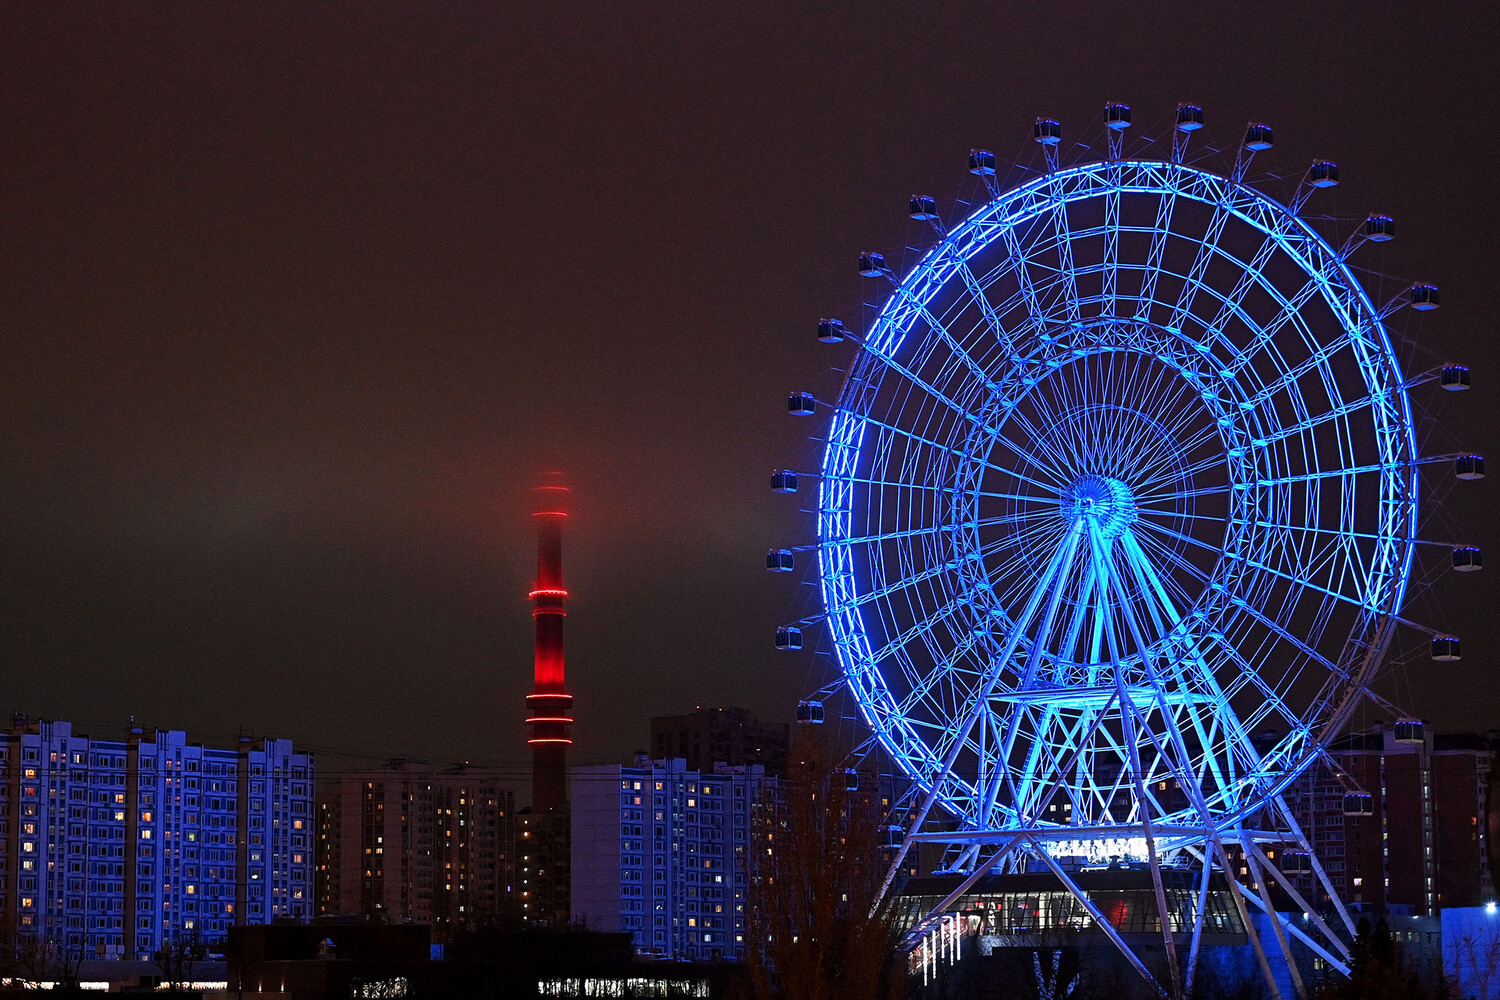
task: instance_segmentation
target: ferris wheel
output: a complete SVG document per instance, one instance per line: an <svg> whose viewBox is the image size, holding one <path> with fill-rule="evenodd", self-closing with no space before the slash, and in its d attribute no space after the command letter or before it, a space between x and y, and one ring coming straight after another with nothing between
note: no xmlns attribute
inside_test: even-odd
<svg viewBox="0 0 1500 1000"><path fill-rule="evenodd" d="M911 218L931 225L930 247L902 274L875 252L860 257L859 272L889 291L863 333L825 319L818 339L856 344L825 437L817 494L819 615L778 630L777 645L800 649L803 628L818 621L864 723L916 790L891 872L916 843L944 843L962 880L946 904L988 872L1045 865L1090 908L1074 877L1078 864L1128 860L1150 867L1160 914L1168 913L1162 867L1226 873L1236 907L1274 914L1267 888L1276 882L1302 900L1271 858L1289 845L1312 866L1343 920L1270 921L1279 945L1297 937L1337 968L1347 962L1348 917L1281 796L1350 719L1400 624L1417 539L1419 464L1448 461L1461 479L1484 474L1479 455L1420 456L1408 391L1425 382L1466 389L1469 371L1453 364L1411 376L1402 372L1388 327L1398 311L1436 308L1438 288L1416 283L1377 303L1350 266L1361 246L1394 237L1393 219L1371 214L1343 242L1328 239L1302 216L1307 201L1340 180L1336 164L1317 160L1285 203L1245 183L1252 157L1272 146L1272 128L1254 122L1220 173L1189 163L1189 142L1204 120L1197 106L1179 106L1169 148L1148 159L1124 154L1130 108L1106 107L1107 157L1063 166L1058 121L1035 121L1046 167L1002 191L992 152L973 150L968 169L985 184L977 208L949 227L928 195L910 199ZM1201 912L1178 930L1160 920L1174 995L1189 987L1203 924ZM1458 638L1431 632L1432 658L1458 659ZM1093 919L1149 979L1150 972L1095 908ZM819 413L813 394L794 392L791 413ZM1478 564L1477 549L1454 549L1455 568ZM791 569L792 550L772 550L770 569ZM795 472L773 477L773 489L796 489Z"/></svg>

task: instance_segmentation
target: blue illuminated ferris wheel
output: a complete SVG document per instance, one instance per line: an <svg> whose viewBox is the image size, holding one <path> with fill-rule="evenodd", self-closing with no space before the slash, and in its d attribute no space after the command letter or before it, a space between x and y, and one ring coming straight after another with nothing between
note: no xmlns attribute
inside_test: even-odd
<svg viewBox="0 0 1500 1000"><path fill-rule="evenodd" d="M1465 389L1469 373L1456 365L1403 375L1386 325L1397 310L1436 308L1438 289L1419 283L1376 303L1349 266L1352 253L1395 234L1391 218L1372 214L1337 246L1301 217L1306 199L1339 181L1336 164L1316 161L1286 204L1243 182L1251 158L1272 145L1271 128L1252 123L1224 175L1184 162L1202 110L1180 106L1170 152L1149 160L1122 155L1128 107L1106 108L1107 158L1060 166L1058 122L1035 122L1047 169L1002 192L991 152L974 150L968 165L988 189L978 208L949 228L929 196L912 197L910 217L932 225L932 246L902 275L875 252L861 257L860 273L890 287L876 318L861 335L826 319L819 339L857 342L826 435L818 489L817 567L829 644L864 722L916 789L895 864L917 843L946 844L952 870L968 875L949 901L986 873L1045 864L1090 908L1073 875L1081 864L1128 861L1151 867L1160 913L1169 912L1160 869L1179 865L1209 875L1245 867L1247 879L1228 878L1240 910L1270 907L1271 883L1298 894L1276 851L1312 868L1343 919L1274 927L1342 967L1348 917L1280 795L1349 720L1389 645L1405 599L1417 532L1420 463L1408 390L1425 380ZM1197 954L1202 921L1161 922L1175 994ZM1461 479L1483 474L1479 456L1447 455ZM1431 655L1456 660L1458 639L1433 633ZM792 394L793 414L819 410L811 394ZM800 647L800 626L781 629L778 644ZM1094 920L1145 971L1100 912ZM1350 809L1369 800L1349 785Z"/></svg>

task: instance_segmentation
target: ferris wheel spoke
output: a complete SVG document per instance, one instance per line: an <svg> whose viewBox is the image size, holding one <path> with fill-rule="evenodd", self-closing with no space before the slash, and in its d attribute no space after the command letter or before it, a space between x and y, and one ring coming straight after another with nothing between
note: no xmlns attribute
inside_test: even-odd
<svg viewBox="0 0 1500 1000"><path fill-rule="evenodd" d="M1346 603L1362 612L1371 611L1364 600L1301 578L1297 575L1284 572L1257 560L1226 553L1226 559L1237 561L1249 567L1269 574L1294 585L1320 593Z"/></svg>
<svg viewBox="0 0 1500 1000"><path fill-rule="evenodd" d="M1105 194L1104 244L1102 270L1103 279L1102 300L1106 313L1113 316L1118 310L1117 298L1118 292L1120 213L1121 194L1117 185L1111 185Z"/></svg>
<svg viewBox="0 0 1500 1000"><path fill-rule="evenodd" d="M982 421L966 407L951 398L948 394L889 353L882 353L870 347L869 354L891 371L924 393L926 397L940 404L953 413L958 420L983 427ZM987 374L979 372L975 377L983 388L992 392L997 388ZM862 418L890 429L896 429L895 425L879 421L870 415Z"/></svg>
<svg viewBox="0 0 1500 1000"><path fill-rule="evenodd" d="M903 591L928 581L949 571L945 565L938 565L913 574L902 576L893 582L885 584L863 593L856 593L853 599L839 602L826 609L828 615L838 615L854 610L877 601L883 601Z"/></svg>
<svg viewBox="0 0 1500 1000"><path fill-rule="evenodd" d="M1388 536L1367 532L1355 531L1351 527L1325 528L1314 525L1265 520L1253 521L1238 517L1229 519L1229 523L1241 527L1246 527L1306 535L1328 536L1342 540L1353 550L1357 549L1357 543L1361 541L1376 542L1385 542ZM1446 548L1453 546L1449 543L1437 543L1427 542ZM1417 538L1409 541L1418 542Z"/></svg>
<svg viewBox="0 0 1500 1000"><path fill-rule="evenodd" d="M859 546L872 546L888 542L948 534L953 534L961 530L959 525L941 522L909 528L894 529L876 534L842 537L831 543L826 543L824 547Z"/></svg>
<svg viewBox="0 0 1500 1000"><path fill-rule="evenodd" d="M1058 488L1067 480L1061 470L1064 457L1047 446L1041 438L1032 438L1033 449L1029 450L1016 441L997 432L991 436L1025 464L1047 478L1049 482L1043 487ZM1035 478L1021 477L1011 467L1006 474L1016 476L1039 486L1043 484ZM995 455L992 450L986 460L986 465L993 469L997 468Z"/></svg>
<svg viewBox="0 0 1500 1000"><path fill-rule="evenodd" d="M1054 196L1051 217L1059 260L1059 266L1066 319L1070 322L1077 322L1081 318L1077 279L1072 250L1072 241L1067 213L1067 202L1064 198Z"/></svg>
<svg viewBox="0 0 1500 1000"><path fill-rule="evenodd" d="M1252 289L1263 282L1266 266L1280 244L1281 233L1279 229L1275 235L1268 234L1264 236L1252 258L1241 267L1240 275L1230 292L1223 299L1219 308L1212 319L1206 325L1206 329L1216 331L1224 330L1232 318L1248 321L1243 309L1243 302Z"/></svg>
<svg viewBox="0 0 1500 1000"><path fill-rule="evenodd" d="M1212 578L1210 574L1186 558L1178 551L1149 536L1137 533L1136 537L1139 544L1157 557L1159 561L1174 568L1185 577L1195 580L1201 585L1210 586ZM1191 607L1194 602L1183 586L1169 575L1165 581L1176 593L1184 607ZM1210 547L1204 546L1205 550L1217 552Z"/></svg>
<svg viewBox="0 0 1500 1000"><path fill-rule="evenodd" d="M970 352L971 348L961 343L944 323L931 312L927 305L916 297L911 290L902 285L898 287L898 293L904 296L910 309L914 310L947 347L951 357L969 372L969 376L990 392L995 392L998 388L993 379L993 375L975 360Z"/></svg>
<svg viewBox="0 0 1500 1000"><path fill-rule="evenodd" d="M1180 490L1169 492L1147 493L1138 496L1137 501L1143 508L1148 505L1171 500L1184 500L1208 496L1215 496L1229 493L1231 487L1227 484L1221 484Z"/></svg>
<svg viewBox="0 0 1500 1000"><path fill-rule="evenodd" d="M1009 269L1016 279L1021 298L1028 316L1026 327L1022 332L1022 340L1039 332L1045 322L1045 315L1037 295L1029 270L1032 262L1028 253L1021 245L1012 226L1003 226L1000 235L1005 247Z"/></svg>
<svg viewBox="0 0 1500 1000"><path fill-rule="evenodd" d="M1326 369L1332 356L1353 345L1353 336L1346 331L1343 334L1321 345L1299 364L1289 367L1274 380L1261 386L1255 393L1244 400L1242 405L1246 410L1263 404L1280 392L1292 390L1304 376L1321 368ZM1327 389L1333 390L1334 386L1328 384Z"/></svg>
<svg viewBox="0 0 1500 1000"><path fill-rule="evenodd" d="M1168 473L1165 468L1179 455L1190 455L1219 435L1215 424L1206 424L1194 430L1186 439L1164 436L1143 465L1138 477L1143 489L1152 484L1158 476L1178 478L1184 478L1223 462L1223 457L1220 453L1203 459L1186 468Z"/></svg>
<svg viewBox="0 0 1500 1000"><path fill-rule="evenodd" d="M1303 308L1322 286L1322 277L1318 276L1306 282L1292 296L1285 296L1272 285L1263 283L1261 287L1280 305L1280 310L1270 321L1257 329L1251 343L1239 351L1235 360L1229 367L1230 378L1250 367L1251 362L1259 351L1270 346L1283 328L1301 317Z"/></svg>
<svg viewBox="0 0 1500 1000"><path fill-rule="evenodd" d="M1170 329L1181 329L1187 317L1192 314L1194 298L1201 287L1208 268L1219 250L1219 243L1230 214L1225 204L1221 202L1214 205L1213 213L1203 235L1198 241L1194 259L1188 273L1183 276L1184 283L1166 326Z"/></svg>
<svg viewBox="0 0 1500 1000"><path fill-rule="evenodd" d="M968 259L960 254L955 246L954 252L949 255L970 299L978 308L1003 352L1008 353L1014 350L1014 342L985 290L979 283L970 266Z"/></svg>
<svg viewBox="0 0 1500 1000"><path fill-rule="evenodd" d="M982 461L971 454L926 437L893 423L883 421L865 415L861 419L883 430L903 437L915 443L951 457L961 462L970 461L992 471L1002 472L1006 475L1044 490L1056 490L1056 484L1043 482L1021 474L1012 469L1004 469L987 461Z"/></svg>
<svg viewBox="0 0 1500 1000"><path fill-rule="evenodd" d="M1030 444L1041 454L1035 455L1021 447L1020 443L999 434L995 436L1031 465L1039 469L1046 470L1052 477L1056 486L1061 486L1066 480L1062 470L1068 467L1067 451L1057 447L1044 432L1033 423L1029 416L1017 410L1011 410L1004 423L1015 422Z"/></svg>
<svg viewBox="0 0 1500 1000"><path fill-rule="evenodd" d="M1290 485L1312 482L1334 478L1352 478L1361 474L1376 473L1386 473L1402 471L1404 466L1387 463L1377 463L1358 466L1331 469L1272 479L1258 479L1249 485L1257 488Z"/></svg>
<svg viewBox="0 0 1500 1000"><path fill-rule="evenodd" d="M1141 292L1138 297L1135 318L1142 321L1149 320L1150 308L1154 301L1155 287L1160 273L1167 240L1171 232L1172 219L1178 195L1177 189L1173 187L1162 194L1158 202L1156 220L1151 232L1151 243L1145 261Z"/></svg>

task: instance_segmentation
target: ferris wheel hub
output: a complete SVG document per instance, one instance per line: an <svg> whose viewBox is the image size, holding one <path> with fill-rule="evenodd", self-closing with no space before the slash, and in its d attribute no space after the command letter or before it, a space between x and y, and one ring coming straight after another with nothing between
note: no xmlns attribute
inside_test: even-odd
<svg viewBox="0 0 1500 1000"><path fill-rule="evenodd" d="M1092 521L1102 538L1111 539L1122 534L1137 518L1137 508L1132 490L1119 479L1093 474L1085 474L1076 479L1062 491L1061 501L1064 518L1071 523L1083 518Z"/></svg>

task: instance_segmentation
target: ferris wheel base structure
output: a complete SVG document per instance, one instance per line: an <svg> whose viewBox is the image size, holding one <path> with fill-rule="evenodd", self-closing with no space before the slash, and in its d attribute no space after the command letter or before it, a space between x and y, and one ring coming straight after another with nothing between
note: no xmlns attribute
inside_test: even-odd
<svg viewBox="0 0 1500 1000"><path fill-rule="evenodd" d="M886 889L918 846L941 845L953 886L908 933L914 947L983 879L1045 870L1154 988L1173 998L1191 993L1213 899L1226 902L1274 993L1281 991L1268 956L1305 948L1333 970L1347 972L1354 925L1282 793L1307 768L1327 765L1326 748L1365 698L1398 629L1417 557L1421 469L1429 463L1463 480L1483 476L1482 456L1420 454L1409 392L1426 382L1454 392L1471 385L1463 365L1405 374L1391 338L1399 313L1425 314L1440 302L1436 285L1413 283L1378 305L1355 274L1352 256L1395 235L1389 216L1363 217L1346 236L1327 237L1300 213L1310 198L1340 181L1336 164L1316 160L1283 202L1244 183L1251 158L1273 147L1271 127L1252 122L1224 175L1191 163L1189 140L1203 125L1202 109L1184 104L1159 159L1127 154L1128 106L1106 108L1102 161L1060 164L1061 125L1039 118L1033 132L1046 164L1013 189L999 190L993 154L975 149L968 165L985 190L950 228L929 196L912 196L909 214L931 237L904 275L873 251L860 256L858 273L890 290L865 332L824 318L817 340L852 353L836 403L799 390L788 397L788 413L804 418L830 412L820 470L774 473L773 492L796 493L801 475L817 482L815 563L821 611L777 630L777 647L793 653L815 636L878 746L910 779ZM1156 974L1079 882L1080 873L1123 865L1145 873L1159 919ZM1432 660L1457 658L1458 638L1426 629ZM1449 545L1454 571L1482 566L1477 548ZM771 549L768 570L792 573L797 549ZM1175 885L1187 879L1193 908L1174 911ZM1306 900L1288 875L1312 876L1317 898ZM1294 962L1287 963L1292 993L1308 992ZM1339 773L1355 806L1370 796ZM811 700L805 721L823 722L823 701Z"/></svg>

